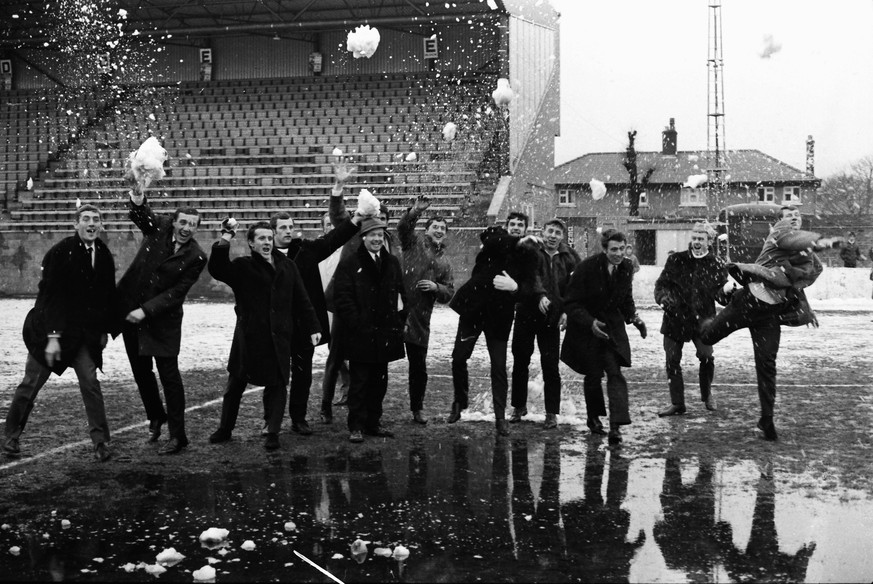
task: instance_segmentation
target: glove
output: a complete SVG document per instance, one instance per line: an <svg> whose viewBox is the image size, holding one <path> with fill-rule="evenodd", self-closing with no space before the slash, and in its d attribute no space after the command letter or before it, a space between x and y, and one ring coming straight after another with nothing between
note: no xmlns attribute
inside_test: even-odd
<svg viewBox="0 0 873 584"><path fill-rule="evenodd" d="M238 226L238 221L231 217L227 217L222 221L220 225L222 234L227 233L234 237Z"/></svg>
<svg viewBox="0 0 873 584"><path fill-rule="evenodd" d="M642 339L645 339L647 336L647 329L645 323L637 315L632 322L632 323L639 331Z"/></svg>

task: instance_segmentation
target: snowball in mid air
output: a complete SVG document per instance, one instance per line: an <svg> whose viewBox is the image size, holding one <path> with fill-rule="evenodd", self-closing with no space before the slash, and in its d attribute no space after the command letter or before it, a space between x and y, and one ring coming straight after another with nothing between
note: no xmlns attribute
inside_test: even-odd
<svg viewBox="0 0 873 584"><path fill-rule="evenodd" d="M605 184L601 181L596 179L592 179L589 183L591 190L593 200L601 200L606 194L607 190Z"/></svg>
<svg viewBox="0 0 873 584"><path fill-rule="evenodd" d="M380 41L380 35L377 29L372 28L368 25L358 26L354 31L348 33L347 40L347 50L353 53L355 59L363 57L369 58L375 53Z"/></svg>
<svg viewBox="0 0 873 584"><path fill-rule="evenodd" d="M442 133L445 140L450 141L454 140L456 136L457 130L457 125L452 122L448 122L444 127Z"/></svg>
<svg viewBox="0 0 873 584"><path fill-rule="evenodd" d="M512 101L515 95L513 90L510 88L508 79L502 78L497 79L497 88L492 93L492 97L497 106L506 106Z"/></svg>

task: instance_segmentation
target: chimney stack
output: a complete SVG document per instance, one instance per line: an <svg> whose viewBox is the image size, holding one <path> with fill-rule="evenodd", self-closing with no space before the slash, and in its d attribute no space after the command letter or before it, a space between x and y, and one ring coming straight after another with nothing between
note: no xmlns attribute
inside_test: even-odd
<svg viewBox="0 0 873 584"><path fill-rule="evenodd" d="M669 127L662 132L662 155L676 156L677 152L677 134L674 123L675 123L674 118L670 118L669 123Z"/></svg>
<svg viewBox="0 0 873 584"><path fill-rule="evenodd" d="M812 135L808 135L806 143L806 169L807 173L814 176L814 150L815 142Z"/></svg>

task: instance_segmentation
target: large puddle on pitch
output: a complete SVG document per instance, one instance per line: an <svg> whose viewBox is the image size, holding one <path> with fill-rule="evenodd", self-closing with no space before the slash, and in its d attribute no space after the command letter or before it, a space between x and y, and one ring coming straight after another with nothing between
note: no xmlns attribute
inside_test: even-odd
<svg viewBox="0 0 873 584"><path fill-rule="evenodd" d="M801 477L777 476L767 462L658 458L627 459L597 438L541 440L516 438L475 441L460 437L454 441L403 444L398 441L388 450L346 448L310 456L282 453L260 471L235 472L232 468L180 478L130 472L103 486L97 501L91 489L78 498L74 488L30 502L38 513L26 523L4 524L0 533L0 580L152 581L156 576L163 581L194 581L194 572L211 565L218 581L331 581L294 552L298 552L343 582L428 581L460 582L481 581L715 581L871 581L873 570L873 502L861 493L785 487ZM222 545L207 547L198 538L211 526L230 531ZM185 559L159 569L156 557L171 547ZM352 552L356 539L366 543L366 554Z"/></svg>

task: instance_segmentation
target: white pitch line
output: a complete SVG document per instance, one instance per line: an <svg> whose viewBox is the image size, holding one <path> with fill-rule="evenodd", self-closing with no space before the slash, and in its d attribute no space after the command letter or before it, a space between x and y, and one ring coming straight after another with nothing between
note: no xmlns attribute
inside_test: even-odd
<svg viewBox="0 0 873 584"><path fill-rule="evenodd" d="M339 584L344 584L342 581L332 574L318 565L314 562L295 550L293 550L296 555L315 568L325 575L329 577L333 580Z"/></svg>
<svg viewBox="0 0 873 584"><path fill-rule="evenodd" d="M70 443L24 458L0 465L0 471L11 469L24 464L32 462L79 447L91 444L91 440L81 440L79 441ZM150 422L146 421L129 425L113 431L112 434L122 434L132 430L139 429L148 426ZM185 411L186 413L195 411L221 402L223 397L188 407ZM254 387L245 391L242 395L263 391L264 387Z"/></svg>

